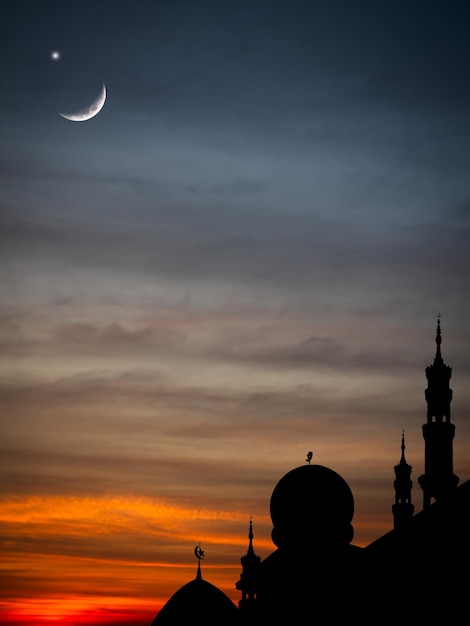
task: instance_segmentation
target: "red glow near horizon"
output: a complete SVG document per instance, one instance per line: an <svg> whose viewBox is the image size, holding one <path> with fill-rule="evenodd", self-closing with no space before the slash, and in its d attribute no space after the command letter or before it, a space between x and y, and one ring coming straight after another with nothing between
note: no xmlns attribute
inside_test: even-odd
<svg viewBox="0 0 470 626"><path fill-rule="evenodd" d="M3 579L3 597L0 601L1 626L48 626L58 623L71 626L149 626L163 605L175 591L195 576L196 566L187 556L188 545L192 545L194 524L204 529L199 539L216 555L219 549L225 553L223 562L204 562L204 578L224 591L236 605L240 596L234 585L240 573L239 559L247 547L247 535L238 529L245 529L246 515L232 511L214 510L201 506L196 509L160 500L127 496L79 497L37 496L3 499L0 515L0 524L4 536L11 539L3 545L3 561L0 565ZM256 539L256 550L267 555L274 549L268 534L270 523L267 517L259 519L260 532Z"/></svg>
<svg viewBox="0 0 470 626"><path fill-rule="evenodd" d="M32 624L37 624L43 626L52 626L56 624L63 624L69 626L92 626L96 624L119 626L148 626L162 606L139 608L133 608L124 606L113 609L107 609L102 607L92 608L82 608L74 607L78 602L59 598L40 601L26 602L14 609L3 611L1 619L2 626L24 626ZM83 605L85 601L78 601Z"/></svg>
<svg viewBox="0 0 470 626"><path fill-rule="evenodd" d="M235 545L241 554L246 547L246 537L236 536L229 524L244 520L244 516L229 512L179 507L167 502L126 496L101 497L27 496L3 500L0 515L0 524L4 536L11 539L3 545L3 561L0 565L3 581L3 596L0 600L0 623L4 626L20 626L61 624L73 626L111 625L116 626L148 626L162 606L177 589L195 576L196 565L187 558L189 545L194 541L191 528L197 518L199 527L216 522L220 530L214 536L207 530L201 534L201 540L226 546ZM204 574L209 581L237 599L234 583L239 573L236 559L228 556L229 563L209 563ZM172 562L176 552L180 561Z"/></svg>

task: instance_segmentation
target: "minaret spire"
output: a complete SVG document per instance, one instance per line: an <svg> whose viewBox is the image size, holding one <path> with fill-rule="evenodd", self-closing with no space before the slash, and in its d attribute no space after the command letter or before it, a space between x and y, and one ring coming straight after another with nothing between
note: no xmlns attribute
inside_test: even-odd
<svg viewBox="0 0 470 626"><path fill-rule="evenodd" d="M411 478L412 466L407 463L405 457L405 438L403 429L402 433L401 450L401 458L399 464L395 465L394 469L396 477L394 482L395 494L395 502L392 506L392 510L394 518L394 528L399 529L406 525L408 521L412 518L414 511L414 506L411 502L411 496L412 482Z"/></svg>
<svg viewBox="0 0 470 626"><path fill-rule="evenodd" d="M435 361L443 362L440 348L442 341L440 323L440 315L439 313L437 319L436 340L436 352Z"/></svg>
<svg viewBox="0 0 470 626"><path fill-rule="evenodd" d="M425 444L425 472L417 479L423 490L423 508L426 509L431 503L432 498L439 500L448 496L457 486L459 479L453 472L453 440L455 432L455 427L450 421L450 406L452 398L452 390L449 385L452 372L451 367L447 366L442 359L441 348L442 339L441 335L440 314L438 314L436 336L436 352L433 364L425 368L428 386L425 392L425 396L427 404L427 421L422 427Z"/></svg>
<svg viewBox="0 0 470 626"><path fill-rule="evenodd" d="M261 561L261 557L255 554L253 546L253 528L252 519L250 516L249 531L248 535L249 541L247 553L241 557L242 571L239 581L236 584L236 588L242 592L242 598L239 602L239 609L247 618L249 623L255 617L257 604L257 585L259 568Z"/></svg>

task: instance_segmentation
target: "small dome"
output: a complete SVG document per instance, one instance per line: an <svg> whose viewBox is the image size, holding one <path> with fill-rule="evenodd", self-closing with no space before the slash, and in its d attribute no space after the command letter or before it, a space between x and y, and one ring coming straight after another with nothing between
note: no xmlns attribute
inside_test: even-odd
<svg viewBox="0 0 470 626"><path fill-rule="evenodd" d="M238 609L228 596L215 586L199 577L187 583L173 594L154 619L151 626L171 626L195 623L202 623L208 626L216 625L233 626L238 622Z"/></svg>
<svg viewBox="0 0 470 626"><path fill-rule="evenodd" d="M291 470L280 479L273 491L270 503L270 511L273 524L273 541L279 547L303 543L309 545L326 541L338 544L350 543L353 537L353 530L351 524L354 512L354 499L349 485L338 473L324 466L308 464Z"/></svg>

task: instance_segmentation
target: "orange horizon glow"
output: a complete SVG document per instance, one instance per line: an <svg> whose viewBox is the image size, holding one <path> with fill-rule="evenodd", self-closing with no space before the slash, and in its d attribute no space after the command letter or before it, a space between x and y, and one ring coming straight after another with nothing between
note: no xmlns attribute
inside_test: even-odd
<svg viewBox="0 0 470 626"><path fill-rule="evenodd" d="M196 563L187 547L200 542L203 546L220 545L225 553L229 545L236 556L228 562L203 562L203 576L223 590L236 603L239 598L235 585L240 573L239 557L247 550L247 537L234 531L215 533L205 529L198 533L198 541L194 540L194 525L204 528L204 523L235 523L234 528L247 525L246 514L214 510L203 506L196 508L177 506L164 500L127 496L76 497L68 496L33 496L5 498L1 503L0 520L3 536L12 538L4 544L4 556L0 569L5 585L0 602L1 624L19 626L33 623L39 625L59 623L77 626L98 624L133 625L150 624L161 607L178 588L195 577ZM170 548L161 547L161 558L149 558L145 548L150 544L168 544ZM258 546L268 552L272 550L272 544L260 536Z"/></svg>
<svg viewBox="0 0 470 626"><path fill-rule="evenodd" d="M0 603L2 624L14 626L63 624L73 626L98 625L133 626L148 625L173 593L196 576L196 562L189 547L200 542L204 547L215 546L209 551L213 559L205 559L202 565L203 577L220 588L237 604L240 598L235 586L241 571L240 558L247 550L247 515L241 512L213 510L207 506L187 507L160 499L118 495L96 497L84 496L33 495L7 498L1 502L0 521L3 535L11 539L4 544L4 557L0 569L6 582ZM275 548L270 539L271 521L267 516L256 516L255 551L265 557ZM371 519L362 524L377 532L377 521ZM202 530L194 540L194 526ZM226 556L215 561L219 551Z"/></svg>

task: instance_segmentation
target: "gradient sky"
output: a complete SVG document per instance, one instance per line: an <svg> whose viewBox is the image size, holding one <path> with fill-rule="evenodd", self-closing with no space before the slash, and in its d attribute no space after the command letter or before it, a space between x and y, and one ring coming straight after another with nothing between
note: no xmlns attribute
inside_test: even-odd
<svg viewBox="0 0 470 626"><path fill-rule="evenodd" d="M239 557L246 551L249 519L253 516L256 552L265 558L274 548L270 538L269 498L277 480L314 450L313 462L333 468L349 482L355 496L354 543L363 546L392 528L393 467L400 459L401 430L405 429L407 460L413 467L415 511L423 507L417 477L424 471L425 367L433 362L437 313L441 313L444 361L453 368L454 470L462 482L470 478L470 244L470 5L461 1L251 0L83 0L79 2L8 0L2 5L0 99L1 462L0 523L2 545L0 599L3 624L80 624L148 625L171 593L196 575L195 544L204 548L203 576L238 601ZM69 122L57 112L79 110L93 101L104 81L109 94L103 110L89 122Z"/></svg>

